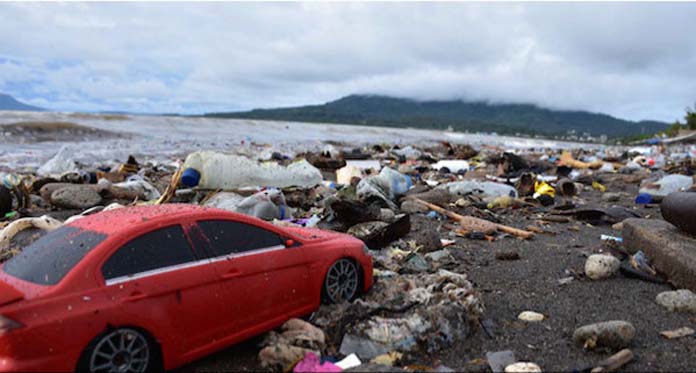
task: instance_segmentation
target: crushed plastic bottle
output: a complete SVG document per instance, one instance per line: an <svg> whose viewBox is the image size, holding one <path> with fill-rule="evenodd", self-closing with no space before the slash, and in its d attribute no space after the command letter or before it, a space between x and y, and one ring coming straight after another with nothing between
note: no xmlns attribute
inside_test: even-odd
<svg viewBox="0 0 696 373"><path fill-rule="evenodd" d="M286 167L273 163L259 163L246 157L209 151L198 151L190 154L186 159L184 166L185 170L194 169L200 176L198 183L191 185L196 179L191 177L188 187L198 186L202 188L213 189L235 189L249 187L267 186L281 188L293 186L309 188L320 184L323 179L319 170L303 159L295 162Z"/></svg>
<svg viewBox="0 0 696 373"><path fill-rule="evenodd" d="M288 207L282 191L275 189L268 189L254 194L242 200L236 207L236 212L252 216L269 221L275 219L283 220L292 217L292 210Z"/></svg>

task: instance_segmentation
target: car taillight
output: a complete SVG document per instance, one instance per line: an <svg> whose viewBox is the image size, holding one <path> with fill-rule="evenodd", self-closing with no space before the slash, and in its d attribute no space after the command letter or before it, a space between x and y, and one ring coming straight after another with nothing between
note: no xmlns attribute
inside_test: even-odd
<svg viewBox="0 0 696 373"><path fill-rule="evenodd" d="M22 324L5 316L1 315L0 316L0 335L3 335L7 333L12 330L19 328L23 326Z"/></svg>

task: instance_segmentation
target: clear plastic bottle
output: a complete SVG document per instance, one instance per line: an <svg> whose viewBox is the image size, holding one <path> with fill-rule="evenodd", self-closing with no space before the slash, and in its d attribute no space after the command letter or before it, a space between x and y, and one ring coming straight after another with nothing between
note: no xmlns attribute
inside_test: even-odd
<svg viewBox="0 0 696 373"><path fill-rule="evenodd" d="M260 163L245 157L209 151L193 152L188 156L184 164L185 170L193 169L201 176L193 185L186 185L190 187L196 186L209 189L235 189L249 187L265 186L283 188L292 186L305 187L313 187L321 183L323 179L320 171L303 159L295 162L286 167L273 162Z"/></svg>

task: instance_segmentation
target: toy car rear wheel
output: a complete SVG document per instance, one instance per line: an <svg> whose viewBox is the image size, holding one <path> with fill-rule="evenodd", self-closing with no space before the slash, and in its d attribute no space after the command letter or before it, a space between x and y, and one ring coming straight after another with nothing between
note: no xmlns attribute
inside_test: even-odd
<svg viewBox="0 0 696 373"><path fill-rule="evenodd" d="M344 258L338 260L330 267L324 280L323 291L325 300L331 303L339 303L345 301L349 301L355 298L358 294L360 279L358 267L352 260Z"/></svg>
<svg viewBox="0 0 696 373"><path fill-rule="evenodd" d="M150 337L138 330L131 328L120 328L104 333L93 340L83 354L78 371L99 372L144 372L158 370L156 357L159 351Z"/></svg>

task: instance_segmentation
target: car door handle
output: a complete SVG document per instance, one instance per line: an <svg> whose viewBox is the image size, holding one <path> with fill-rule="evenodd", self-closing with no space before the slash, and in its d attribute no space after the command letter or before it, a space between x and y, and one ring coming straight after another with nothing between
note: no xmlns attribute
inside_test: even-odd
<svg viewBox="0 0 696 373"><path fill-rule="evenodd" d="M140 291L134 291L128 296L124 299L124 300L128 302L137 301L146 298L147 296L146 294Z"/></svg>
<svg viewBox="0 0 696 373"><path fill-rule="evenodd" d="M221 278L226 279L234 278L237 277L241 275L241 272L237 269L232 269L228 271L225 274L221 275Z"/></svg>

